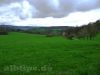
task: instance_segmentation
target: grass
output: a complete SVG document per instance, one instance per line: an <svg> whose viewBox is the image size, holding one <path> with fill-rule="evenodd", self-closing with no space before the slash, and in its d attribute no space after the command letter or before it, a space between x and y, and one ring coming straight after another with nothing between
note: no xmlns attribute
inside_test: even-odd
<svg viewBox="0 0 100 75"><path fill-rule="evenodd" d="M62 37L46 37L43 35L37 35L22 33L17 33L13 32L8 35L0 35L0 75L98 75L100 74L99 69L100 71L100 35L99 35L93 40L68 40Z"/></svg>

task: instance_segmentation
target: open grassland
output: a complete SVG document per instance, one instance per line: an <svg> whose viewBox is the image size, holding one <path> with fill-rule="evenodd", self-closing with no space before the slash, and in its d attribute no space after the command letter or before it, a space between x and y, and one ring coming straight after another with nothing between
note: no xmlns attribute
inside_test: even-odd
<svg viewBox="0 0 100 75"><path fill-rule="evenodd" d="M68 40L62 37L46 37L43 35L37 35L22 33L11 33L8 35L0 35L0 75L100 75L100 35L99 35L93 40Z"/></svg>

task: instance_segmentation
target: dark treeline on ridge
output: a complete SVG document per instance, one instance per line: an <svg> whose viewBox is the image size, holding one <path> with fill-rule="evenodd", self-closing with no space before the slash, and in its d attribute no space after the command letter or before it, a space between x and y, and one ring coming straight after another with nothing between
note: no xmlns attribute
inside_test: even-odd
<svg viewBox="0 0 100 75"><path fill-rule="evenodd" d="M89 40L93 39L94 39L94 38L100 31L100 20L97 21L93 23L90 23L86 25L78 26L80 27L76 26L78 27L63 26L59 26L45 27L39 27L25 26L17 26L7 25L1 24L0 27L0 35L6 35L10 33L8 32L22 32L26 33L35 34L46 35L46 37L59 36L65 36L63 37L67 38L71 40L74 39L78 38L76 39L82 39L80 38L87 39L91 39Z"/></svg>
<svg viewBox="0 0 100 75"><path fill-rule="evenodd" d="M93 23L89 23L88 25L84 25L79 27L75 27L67 29L63 32L63 36L71 40L75 38L82 39L80 38L85 39L90 39L90 40L95 38L96 35L100 33L100 20L97 21Z"/></svg>

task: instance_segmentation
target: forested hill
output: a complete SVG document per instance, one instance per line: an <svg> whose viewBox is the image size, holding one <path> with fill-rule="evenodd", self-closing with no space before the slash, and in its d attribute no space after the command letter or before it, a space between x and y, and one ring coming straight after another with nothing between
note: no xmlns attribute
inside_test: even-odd
<svg viewBox="0 0 100 75"><path fill-rule="evenodd" d="M56 34L54 33L59 34L60 34L64 31L71 29L74 29L78 27L76 26L77 27L72 26L74 27L68 26L58 26L44 27L39 27L35 26L37 27L33 26L19 26L9 25L5 25L1 24L0 27L0 31L4 31L2 30L7 31L13 31L20 32L18 31L23 32L31 33L35 34L33 33L38 34L43 34L52 33ZM79 29L85 26L85 28L88 26L92 26L90 25L96 26L94 27L98 30L100 30L100 20L97 21L93 23L90 23L86 25L79 26L78 29Z"/></svg>

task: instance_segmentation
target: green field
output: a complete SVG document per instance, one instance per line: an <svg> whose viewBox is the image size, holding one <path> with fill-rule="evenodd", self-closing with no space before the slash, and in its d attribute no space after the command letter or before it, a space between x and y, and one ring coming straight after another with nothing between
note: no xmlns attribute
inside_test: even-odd
<svg viewBox="0 0 100 75"><path fill-rule="evenodd" d="M100 35L99 35L93 40L68 40L64 38L59 36L60 37L54 36L56 37L46 37L43 35L37 35L22 33L18 33L12 32L14 33L9 33L9 35L0 35L0 75L100 75Z"/></svg>

